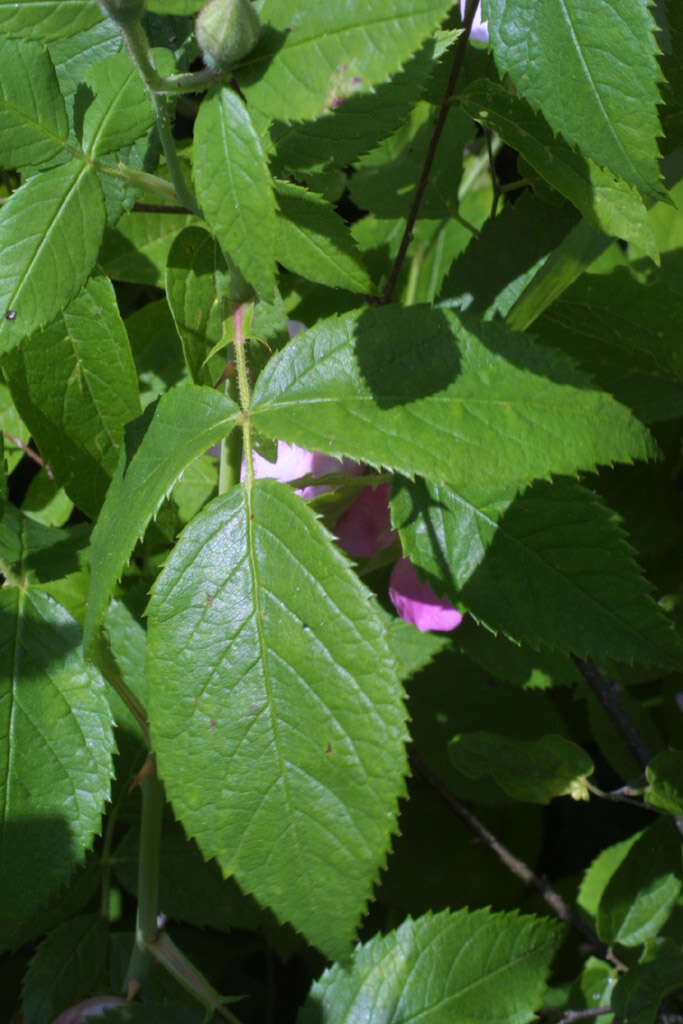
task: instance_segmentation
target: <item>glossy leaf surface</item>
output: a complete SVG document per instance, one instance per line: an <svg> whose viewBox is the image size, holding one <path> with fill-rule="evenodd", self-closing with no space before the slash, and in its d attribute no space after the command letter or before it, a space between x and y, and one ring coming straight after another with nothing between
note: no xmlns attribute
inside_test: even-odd
<svg viewBox="0 0 683 1024"><path fill-rule="evenodd" d="M646 429L608 395L597 391L567 363L498 325L462 321L450 311L414 308L366 310L327 320L295 339L269 363L254 389L252 413L255 426L267 435L306 447L452 483L466 495L480 499L498 497L506 485L524 486L535 477L574 472L601 463L654 455L655 449Z"/></svg>
<svg viewBox="0 0 683 1024"><path fill-rule="evenodd" d="M385 636L385 627L371 599L306 505L283 484L257 480L251 495L240 486L214 502L188 526L156 583L148 611L148 664L152 737L160 771L176 813L207 859L215 856L225 874L233 873L242 887L287 920L330 957L345 956L388 848L403 787L406 731L402 692Z"/></svg>
<svg viewBox="0 0 683 1024"><path fill-rule="evenodd" d="M426 1024L450 1024L454 1021L485 1020L494 1024L525 1024L534 1018L550 963L561 940L563 930L556 923L528 916L462 910L455 913L444 912L404 922L398 929L356 948L351 965L330 967L313 987L297 1020L299 1024L349 1024L372 1019L372 1024L406 1024L417 1019Z"/></svg>

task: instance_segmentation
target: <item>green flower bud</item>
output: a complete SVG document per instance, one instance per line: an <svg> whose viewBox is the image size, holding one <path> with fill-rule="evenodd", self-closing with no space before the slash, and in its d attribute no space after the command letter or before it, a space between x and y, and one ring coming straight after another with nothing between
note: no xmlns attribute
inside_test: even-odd
<svg viewBox="0 0 683 1024"><path fill-rule="evenodd" d="M210 0L197 16L195 29L197 42L200 47L206 64L210 67L225 70L236 63L253 49L259 37L261 29L259 17L249 0Z"/></svg>
<svg viewBox="0 0 683 1024"><path fill-rule="evenodd" d="M105 14L118 24L125 24L141 17L144 11L144 0L98 0Z"/></svg>

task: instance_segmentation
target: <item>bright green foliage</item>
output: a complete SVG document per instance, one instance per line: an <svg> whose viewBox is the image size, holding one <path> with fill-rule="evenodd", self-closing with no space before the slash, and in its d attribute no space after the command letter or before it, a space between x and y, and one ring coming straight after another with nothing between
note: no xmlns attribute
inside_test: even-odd
<svg viewBox="0 0 683 1024"><path fill-rule="evenodd" d="M83 148L90 157L97 157L118 150L137 139L151 128L154 121L154 114L150 97L127 52L120 52L94 65L87 74L86 80L95 97L86 111L83 123Z"/></svg>
<svg viewBox="0 0 683 1024"><path fill-rule="evenodd" d="M649 8L638 0L622 0L597 4L589 0L539 0L489 0L492 46L499 69L510 76L515 85L536 110L540 108L551 127L598 164L646 192L656 194L659 190L657 137L662 134L657 115L659 73L655 59L654 20Z"/></svg>
<svg viewBox="0 0 683 1024"><path fill-rule="evenodd" d="M455 736L449 746L449 754L457 769L469 777L476 779L490 774L503 791L515 799L537 803L548 803L554 796L569 795L581 799L585 792L584 778L593 773L593 765L587 754L575 744L558 735L546 735L535 741L516 740L487 732L473 732Z"/></svg>
<svg viewBox="0 0 683 1024"><path fill-rule="evenodd" d="M92 536L91 555L92 581L84 630L85 650L89 649L98 623L114 587L138 539L187 464L230 432L236 422L237 408L229 398L207 388L184 386L171 390L158 404L148 407L141 417L128 425L116 473Z"/></svg>
<svg viewBox="0 0 683 1024"><path fill-rule="evenodd" d="M419 47L428 35L436 29L451 5L450 0L428 0L417 10L412 0L377 0L370 6L363 0L337 0L333 3L302 6L294 0L267 0L259 12L264 29L261 43L240 69L238 79L249 105L253 105L270 118L284 121L316 119L355 94L369 92L372 87L386 81Z"/></svg>
<svg viewBox="0 0 683 1024"><path fill-rule="evenodd" d="M449 1024L454 1021L485 1020L491 1024L524 1024L534 1018L541 991L542 979L562 938L562 929L553 923L528 916L494 914L487 910L472 912L462 911L406 920L397 930L357 948L350 966L335 965L314 985L298 1020L298 1024L350 1024L358 1020L372 1020L372 1024L407 1024L418 1017L427 1024Z"/></svg>
<svg viewBox="0 0 683 1024"><path fill-rule="evenodd" d="M99 256L100 268L114 280L159 286L163 285L168 254L175 239L183 228L197 222L195 217L186 213L132 212L123 215L114 228L106 228Z"/></svg>
<svg viewBox="0 0 683 1024"><path fill-rule="evenodd" d="M45 457L76 504L89 514L96 515L116 466L124 425L141 412L138 385L127 335L119 314L112 285L105 277L93 277L78 297L46 328L34 334L6 357L3 364L15 403Z"/></svg>
<svg viewBox="0 0 683 1024"><path fill-rule="evenodd" d="M79 292L95 262L104 227L104 204L98 179L88 165L72 162L38 174L27 181L0 210L0 248L4 253L0 281L0 354L12 349L23 339L48 322Z"/></svg>
<svg viewBox="0 0 683 1024"><path fill-rule="evenodd" d="M76 34L89 28L102 19L101 11L93 0L23 0L19 3L14 0L0 0L0 32L11 38L38 39L45 42Z"/></svg>
<svg viewBox="0 0 683 1024"><path fill-rule="evenodd" d="M195 175L198 197L208 223L220 244L261 298L270 299L274 289L276 224L273 188L261 142L252 124L248 109L234 90L222 88L206 99L200 109L195 128Z"/></svg>
<svg viewBox="0 0 683 1024"><path fill-rule="evenodd" d="M680 839L672 822L668 819L662 819L642 833L630 848L610 879L601 895L596 921L598 934L607 943L617 942L626 946L637 946L656 936L667 919L680 893L683 877L681 858Z"/></svg>
<svg viewBox="0 0 683 1024"><path fill-rule="evenodd" d="M655 261L658 256L653 230L647 219L646 207L636 188L599 167L594 161L577 154L562 138L557 138L541 114L535 113L526 103L509 92L501 84L480 80L471 84L459 98L465 109L474 117L496 132L510 145L514 147L545 181L567 197L590 223L607 234L617 236L635 243Z"/></svg>
<svg viewBox="0 0 683 1024"><path fill-rule="evenodd" d="M78 1001L81 994L95 987L106 963L108 927L102 915L85 915L74 918L55 929L41 944L30 964L24 979L25 997L23 1001L24 1024L41 1024L52 1019L65 1008Z"/></svg>
<svg viewBox="0 0 683 1024"><path fill-rule="evenodd" d="M158 766L174 809L207 858L215 857L222 869L332 958L345 956L386 853L403 789L405 712L382 621L356 577L305 505L284 486L263 480L250 492L238 488L214 502L188 526L156 583L149 609L148 674L151 690L149 713Z"/></svg>
<svg viewBox="0 0 683 1024"><path fill-rule="evenodd" d="M99 825L109 788L113 742L111 718L102 680L94 668L85 664L80 648L80 630L69 614L47 595L14 586L0 592L2 635L0 639L0 750L1 858L0 941L5 948L28 913L39 908L58 886L66 882L88 848ZM95 759L83 741L84 734L98 755ZM24 549L23 557L30 559L32 551Z"/></svg>
<svg viewBox="0 0 683 1024"><path fill-rule="evenodd" d="M278 261L301 276L331 287L347 289L351 291L372 294L375 289L349 231L328 203L321 197L296 185L283 181L277 181L276 188L278 207L277 234L275 254Z"/></svg>
<svg viewBox="0 0 683 1024"><path fill-rule="evenodd" d="M471 500L489 501L500 496L506 486L524 487L535 477L590 468L602 463L656 454L647 431L607 394L592 390L588 381L563 360L506 331L501 325L463 321L449 311L415 307L404 310L389 308L362 311L326 321L297 338L268 364L254 391L252 409L254 424L265 434L336 455L341 454L408 474L419 473L454 485Z"/></svg>
<svg viewBox="0 0 683 1024"><path fill-rule="evenodd" d="M647 794L648 803L672 815L683 815L683 752L669 749L657 754L648 765L646 772L649 788Z"/></svg>
<svg viewBox="0 0 683 1024"><path fill-rule="evenodd" d="M12 63L22 70L16 77L3 77L0 81L0 163L7 168L26 165L36 165L52 159L62 151L62 138L66 136L68 128L66 111L53 66L47 54L37 43L12 42L0 38L0 62L4 65Z"/></svg>
<svg viewBox="0 0 683 1024"><path fill-rule="evenodd" d="M479 503L446 486L403 482L392 502L392 520L399 529L406 552L439 591L464 604L479 621L535 648L554 648L568 653L675 667L682 665L683 647L654 600L617 521L596 495L572 480L556 480L551 484L539 482L521 495L499 494L495 500Z"/></svg>
<svg viewBox="0 0 683 1024"><path fill-rule="evenodd" d="M213 237L204 229L198 226L185 228L176 238L169 252L165 278L167 298L182 344L187 369L194 383L212 385L221 376L219 371L212 372L208 360L209 354L223 337L225 320L229 312L230 277L225 258Z"/></svg>

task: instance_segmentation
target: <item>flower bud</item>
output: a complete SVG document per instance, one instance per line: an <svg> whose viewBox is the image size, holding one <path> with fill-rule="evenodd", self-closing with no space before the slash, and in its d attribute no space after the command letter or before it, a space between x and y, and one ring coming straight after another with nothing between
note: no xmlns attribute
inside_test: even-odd
<svg viewBox="0 0 683 1024"><path fill-rule="evenodd" d="M197 16L195 30L197 42L201 49L205 62L209 67L226 70L247 55L254 47L259 37L261 29L258 15L249 0L210 0Z"/></svg>

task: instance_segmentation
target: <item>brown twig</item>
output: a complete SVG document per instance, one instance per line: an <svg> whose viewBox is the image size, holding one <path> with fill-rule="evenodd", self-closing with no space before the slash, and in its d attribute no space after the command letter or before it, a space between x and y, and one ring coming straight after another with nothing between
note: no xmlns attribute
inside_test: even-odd
<svg viewBox="0 0 683 1024"><path fill-rule="evenodd" d="M564 1013L560 1018L553 1022L553 1024L573 1024L575 1022L593 1019L601 1015L611 1013L612 1011L610 1006L602 1006L600 1007L583 1009L579 1010L571 1010Z"/></svg>
<svg viewBox="0 0 683 1024"><path fill-rule="evenodd" d="M647 766L651 759L650 752L623 708L620 697L620 686L615 680L605 677L590 658L584 660L572 654L572 659L602 706L614 723L632 755L643 769Z"/></svg>
<svg viewBox="0 0 683 1024"><path fill-rule="evenodd" d="M417 184L399 248L390 271L388 279L378 304L382 305L391 302L400 271L405 258L421 203L428 184L431 171L450 107L450 103L464 60L472 23L480 0L469 0L463 23L463 32L457 41L450 73L437 116L421 173Z"/></svg>
<svg viewBox="0 0 683 1024"><path fill-rule="evenodd" d="M573 928L589 945L593 953L601 959L607 960L620 970L625 971L626 967L599 939L593 930L548 882L537 874L523 861L517 857L500 842L447 788L431 771L414 748L410 751L410 759L414 768L439 795L453 812L464 821L468 827L499 859L508 869L525 884L536 889L558 918Z"/></svg>
<svg viewBox="0 0 683 1024"><path fill-rule="evenodd" d="M44 461L37 452L19 439L7 432L3 430L3 437L20 449L31 459L38 464L41 468L45 469L49 479L53 480L54 478L51 468Z"/></svg>

